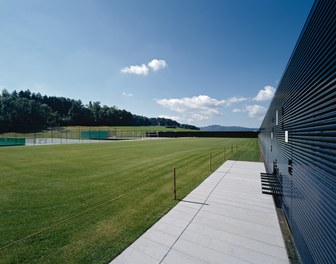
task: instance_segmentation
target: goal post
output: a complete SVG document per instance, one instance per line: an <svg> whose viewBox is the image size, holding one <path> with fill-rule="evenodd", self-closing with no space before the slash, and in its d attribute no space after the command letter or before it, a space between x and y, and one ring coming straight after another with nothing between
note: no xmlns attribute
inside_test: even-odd
<svg viewBox="0 0 336 264"><path fill-rule="evenodd" d="M159 138L159 132L157 131L149 131L151 132L146 132L146 138L157 139Z"/></svg>

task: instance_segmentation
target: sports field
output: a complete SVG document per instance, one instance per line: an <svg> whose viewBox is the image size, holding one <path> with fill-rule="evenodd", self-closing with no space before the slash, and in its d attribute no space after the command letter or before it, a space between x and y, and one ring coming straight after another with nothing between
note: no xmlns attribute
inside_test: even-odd
<svg viewBox="0 0 336 264"><path fill-rule="evenodd" d="M172 181L172 169L176 166L177 176L177 198L181 199L192 190L209 175L209 154L212 153L212 170L216 169L225 159L233 159L255 161L259 161L259 151L257 139L203 139L190 138L141 141L123 141L104 143L23 147L0 147L0 263L107 263L165 214L171 208L179 201L173 200Z"/></svg>
<svg viewBox="0 0 336 264"><path fill-rule="evenodd" d="M12 132L0 133L0 146L7 145L15 145L14 142L21 144L23 140L23 145L56 144L70 144L91 142L95 140L99 141L108 139L113 140L128 140L141 139L151 137L153 138L158 137L157 133L162 131L169 132L181 132L196 131L198 130L193 130L181 128L169 128L162 126L67 126L63 127L54 127L43 130L20 132Z"/></svg>
<svg viewBox="0 0 336 264"><path fill-rule="evenodd" d="M74 138L76 139L81 138L81 132L86 131L108 131L112 134L116 134L122 136L125 134L129 134L136 133L136 134L149 132L168 131L176 131L180 132L189 131L197 131L193 130L181 128L169 128L162 126L90 126L65 126L63 127L53 127L48 129L36 131L18 132L11 132L1 133L0 137L25 138Z"/></svg>

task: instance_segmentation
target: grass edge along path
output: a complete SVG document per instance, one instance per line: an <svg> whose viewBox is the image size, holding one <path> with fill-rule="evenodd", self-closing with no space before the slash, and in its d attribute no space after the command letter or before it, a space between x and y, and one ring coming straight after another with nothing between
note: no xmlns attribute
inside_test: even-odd
<svg viewBox="0 0 336 264"><path fill-rule="evenodd" d="M174 206L177 202L172 200L171 171L173 165L177 167L178 198L182 198L195 188L210 174L208 164L208 153L212 153L213 171L226 159L240 159L255 160L259 157L257 139L176 139L145 142L122 142L107 144L93 144L89 146L53 146L13 148L0 152L0 163L8 174L0 177L0 184L6 188L0 190L0 221L6 225L0 227L0 235L7 240L0 242L0 263L28 263L106 263L116 256ZM87 172L95 175L83 177L81 173ZM3 157L5 152L8 159L17 159L16 163ZM110 161L108 154L114 157L114 162ZM129 169L126 172L118 167L123 167ZM104 195L108 189L112 194ZM69 190L74 196L66 194ZM41 223L33 223L29 221L36 221ZM37 197L43 196L42 201ZM28 158L30 163L26 164Z"/></svg>

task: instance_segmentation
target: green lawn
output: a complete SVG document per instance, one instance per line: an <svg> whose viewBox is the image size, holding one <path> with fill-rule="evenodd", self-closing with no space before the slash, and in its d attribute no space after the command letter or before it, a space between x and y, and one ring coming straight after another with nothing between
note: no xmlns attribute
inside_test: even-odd
<svg viewBox="0 0 336 264"><path fill-rule="evenodd" d="M173 207L178 202L172 199L172 168L177 167L177 198L181 199L202 182L209 174L209 153L212 153L213 170L223 163L224 159L233 159L259 161L259 152L257 139L173 139L112 142L108 143L22 147L0 147L0 263L107 263L117 255Z"/></svg>

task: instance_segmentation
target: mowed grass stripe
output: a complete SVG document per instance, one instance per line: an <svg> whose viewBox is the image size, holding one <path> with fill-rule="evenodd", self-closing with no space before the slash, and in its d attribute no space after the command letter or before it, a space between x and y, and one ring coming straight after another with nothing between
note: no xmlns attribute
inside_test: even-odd
<svg viewBox="0 0 336 264"><path fill-rule="evenodd" d="M13 243L7 244L7 245L0 248L0 250L2 250L14 245L20 243L20 242L38 235L55 227L68 221L78 217L84 214L94 210L105 205L106 205L107 201L103 203L98 205L85 211L83 211L79 213L78 214L62 220L63 221L57 222L57 223L47 227L32 234L28 235L28 236L12 242ZM112 202L123 197L123 196L127 194L123 194L108 201L108 202Z"/></svg>
<svg viewBox="0 0 336 264"><path fill-rule="evenodd" d="M213 168L218 167L223 161L223 149L227 148L226 159L238 158L234 156L250 153L249 160L258 160L259 152L256 139L167 139L157 140L75 145L70 145L0 148L1 173L0 178L0 249L0 263L106 263L118 254L176 204L172 197L172 168L177 167L177 194L179 199L184 197L209 175L208 158L209 153L213 153ZM14 245L2 248L12 243L49 227L50 228L36 235L23 240ZM231 144L237 144L238 148L231 154ZM121 199L112 200L123 195Z"/></svg>

